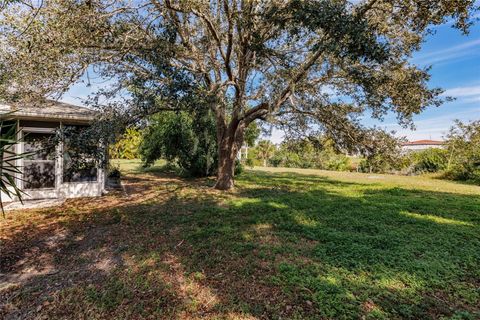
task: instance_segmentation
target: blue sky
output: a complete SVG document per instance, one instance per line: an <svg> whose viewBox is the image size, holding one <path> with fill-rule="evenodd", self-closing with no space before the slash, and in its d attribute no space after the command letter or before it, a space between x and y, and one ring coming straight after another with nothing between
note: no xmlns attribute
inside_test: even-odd
<svg viewBox="0 0 480 320"><path fill-rule="evenodd" d="M480 21L471 28L469 35L463 35L457 30L452 28L449 23L437 27L435 34L428 37L421 50L415 54L412 61L421 66L432 65L431 73L432 77L430 83L431 87L440 87L446 90L445 94L456 98L456 100L445 104L438 108L431 108L414 117L416 127L414 131L402 128L396 124L396 120L393 115L387 116L382 123L368 118L363 120L366 125L377 125L388 130L395 130L399 136L406 136L409 140L428 139L441 140L456 118L465 121L480 120ZM75 104L81 104L88 94L107 84L101 79L92 78L90 87L86 87L85 83L80 83L72 87L63 97L63 101ZM276 143L282 142L282 132L273 129L271 136L265 137Z"/></svg>
<svg viewBox="0 0 480 320"><path fill-rule="evenodd" d="M464 36L458 30L451 28L449 23L436 28L436 34L428 37L422 49L415 54L412 61L421 66L432 65L430 86L440 87L446 90L445 95L451 96L457 99L436 108L431 108L414 117L416 127L415 131L403 129L395 124L395 117L386 118L382 126L390 130L396 130L399 135L403 135L412 140L419 139L441 139L444 134L450 127L456 118L465 121L480 120L480 24L478 23L471 28L469 35Z"/></svg>

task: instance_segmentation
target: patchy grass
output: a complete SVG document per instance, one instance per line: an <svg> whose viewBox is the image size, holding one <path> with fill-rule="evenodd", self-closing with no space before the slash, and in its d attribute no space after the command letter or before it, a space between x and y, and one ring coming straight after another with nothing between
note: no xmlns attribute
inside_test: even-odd
<svg viewBox="0 0 480 320"><path fill-rule="evenodd" d="M236 192L225 193L212 190L213 179L184 180L158 170L145 173L130 161L126 182L127 195L119 193L96 199L71 200L59 208L9 213L0 223L0 318L18 318L160 319L255 319L259 318L314 319L478 319L480 315L480 187L417 177L403 177L303 170L264 169L247 172L238 178Z"/></svg>

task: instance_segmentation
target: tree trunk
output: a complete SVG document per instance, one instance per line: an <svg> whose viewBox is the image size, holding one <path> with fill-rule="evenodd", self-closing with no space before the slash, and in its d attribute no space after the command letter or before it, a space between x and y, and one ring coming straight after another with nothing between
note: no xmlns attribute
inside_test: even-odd
<svg viewBox="0 0 480 320"><path fill-rule="evenodd" d="M234 143L230 143L229 139L225 139L219 144L218 157L218 167L217 180L215 186L216 189L223 190L228 190L234 188L234 177L235 161L237 152L236 147Z"/></svg>
<svg viewBox="0 0 480 320"><path fill-rule="evenodd" d="M219 153L219 163L218 167L217 180L215 186L216 189L223 190L228 190L234 188L234 178L235 158L223 153Z"/></svg>
<svg viewBox="0 0 480 320"><path fill-rule="evenodd" d="M231 190L234 186L234 178L235 162L237 154L243 143L244 133L244 124L240 123L235 126L230 126L218 141L218 167L217 180L215 186L216 189L221 190Z"/></svg>

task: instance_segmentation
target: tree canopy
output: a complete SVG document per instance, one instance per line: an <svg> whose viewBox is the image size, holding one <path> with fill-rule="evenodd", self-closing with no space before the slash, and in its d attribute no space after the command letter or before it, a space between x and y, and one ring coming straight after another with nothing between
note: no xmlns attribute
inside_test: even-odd
<svg viewBox="0 0 480 320"><path fill-rule="evenodd" d="M0 87L0 92L9 99L31 98L63 93L90 68L103 77L109 79L111 85L100 90L91 103L127 116L134 121L146 115L165 110L187 110L194 107L200 97L203 105L215 114L218 151L218 170L217 189L233 188L234 159L244 140L245 129L254 119L269 121L291 135L320 133L328 136L344 148L369 153L379 130L366 129L358 119L363 114L380 120L389 112L395 113L401 125L412 125L412 116L431 106L440 106L442 89L428 87L429 72L411 63L409 59L420 47L431 26L453 21L453 26L467 33L475 8L474 0L372 0L356 1L334 0L217 0L213 1L191 0L51 0L40 2L29 0L11 6L1 14L0 41L6 44L0 52L0 62L11 76L12 81Z"/></svg>

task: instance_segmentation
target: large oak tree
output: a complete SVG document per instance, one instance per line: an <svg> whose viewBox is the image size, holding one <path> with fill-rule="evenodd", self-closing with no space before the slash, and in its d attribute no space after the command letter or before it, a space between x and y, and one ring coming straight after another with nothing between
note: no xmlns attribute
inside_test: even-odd
<svg viewBox="0 0 480 320"><path fill-rule="evenodd" d="M256 119L266 120L293 134L313 130L322 132L343 147L370 151L375 143L375 131L362 126L358 117L364 115L380 119L388 112L396 113L401 124L410 126L413 116L428 107L441 105L440 89L428 87L429 71L412 64L409 60L434 25L450 22L464 33L468 32L472 12L476 10L473 0L225 0L24 0L2 13L0 64L9 71L11 81L0 89L10 99L30 98L64 92L83 75L89 66L115 84L99 92L98 97L122 96L127 102L122 111L133 119L164 110L175 110L196 107L210 108L216 116L219 164L216 189L228 189L234 186L234 159L244 140L245 128Z"/></svg>

